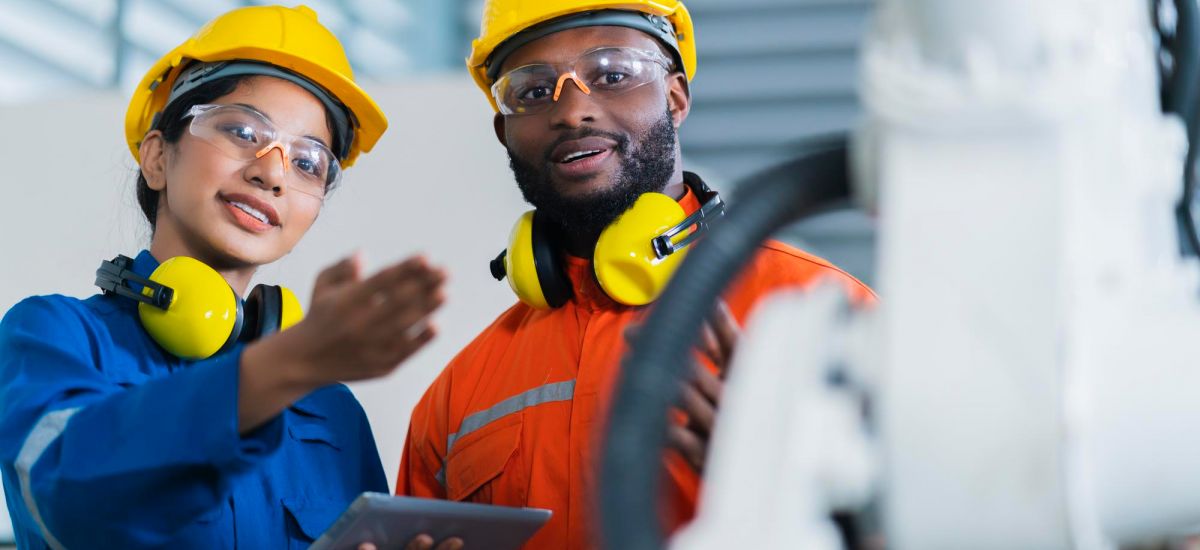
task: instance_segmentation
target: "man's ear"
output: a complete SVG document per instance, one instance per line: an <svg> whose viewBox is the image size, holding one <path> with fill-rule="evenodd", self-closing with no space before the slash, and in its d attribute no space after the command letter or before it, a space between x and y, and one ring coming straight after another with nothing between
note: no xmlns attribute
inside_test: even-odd
<svg viewBox="0 0 1200 550"><path fill-rule="evenodd" d="M160 130L153 130L146 135L139 146L140 170L146 181L149 188L155 191L162 191L166 185L166 143Z"/></svg>
<svg viewBox="0 0 1200 550"><path fill-rule="evenodd" d="M667 93L668 109L672 117L674 126L677 130L686 119L690 111L691 98L690 97L690 85L685 74L681 70L668 75L668 88Z"/></svg>
<svg viewBox="0 0 1200 550"><path fill-rule="evenodd" d="M500 113L495 113L493 122L495 135L498 141L507 148L506 125L505 116Z"/></svg>

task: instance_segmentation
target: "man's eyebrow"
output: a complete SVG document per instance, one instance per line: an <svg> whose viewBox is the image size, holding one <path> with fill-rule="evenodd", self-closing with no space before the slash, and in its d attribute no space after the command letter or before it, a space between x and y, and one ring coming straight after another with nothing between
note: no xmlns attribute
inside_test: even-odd
<svg viewBox="0 0 1200 550"><path fill-rule="evenodd" d="M270 121L272 120L270 116L252 105L244 103L234 103L236 105L244 107L260 115ZM328 149L332 149L331 146L319 137L311 135L304 135L305 139L310 139L319 143Z"/></svg>

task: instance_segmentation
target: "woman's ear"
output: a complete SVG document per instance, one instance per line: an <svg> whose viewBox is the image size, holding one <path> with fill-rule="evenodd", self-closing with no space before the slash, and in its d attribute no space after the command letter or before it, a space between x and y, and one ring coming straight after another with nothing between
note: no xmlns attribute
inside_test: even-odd
<svg viewBox="0 0 1200 550"><path fill-rule="evenodd" d="M675 129L678 129L687 117L690 111L690 86L686 76L683 72L677 71L668 76L668 86L667 95L668 109L671 115Z"/></svg>
<svg viewBox="0 0 1200 550"><path fill-rule="evenodd" d="M158 191L165 189L166 183L165 173L166 169L166 143L160 130L153 130L145 136L139 147L140 169L142 174L151 190Z"/></svg>

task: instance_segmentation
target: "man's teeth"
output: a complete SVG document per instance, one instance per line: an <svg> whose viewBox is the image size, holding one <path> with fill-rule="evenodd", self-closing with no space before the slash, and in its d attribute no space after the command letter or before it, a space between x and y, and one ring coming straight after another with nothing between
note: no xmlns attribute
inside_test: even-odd
<svg viewBox="0 0 1200 550"><path fill-rule="evenodd" d="M563 158L562 162L564 163L571 162L580 158L593 155L598 154L602 152L601 150L591 150L587 151L581 151L570 154Z"/></svg>
<svg viewBox="0 0 1200 550"><path fill-rule="evenodd" d="M233 201L229 201L231 205L232 205L265 224L269 224L269 219L264 213L244 203Z"/></svg>

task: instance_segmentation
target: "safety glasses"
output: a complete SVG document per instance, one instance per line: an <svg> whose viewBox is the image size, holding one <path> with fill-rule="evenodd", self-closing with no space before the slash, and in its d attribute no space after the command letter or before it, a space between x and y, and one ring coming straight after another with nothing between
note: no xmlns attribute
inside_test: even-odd
<svg viewBox="0 0 1200 550"><path fill-rule="evenodd" d="M280 130L260 112L242 105L201 104L193 106L184 116L193 118L189 128L191 134L211 144L233 159L251 161L263 157L274 149L281 150L284 166L284 175L288 188L322 199L340 182L341 168L337 158L328 147L313 138L293 135Z"/></svg>
<svg viewBox="0 0 1200 550"><path fill-rule="evenodd" d="M581 91L590 96L603 99L620 95L660 79L670 70L671 62L662 53L622 47L603 47L586 52L572 62L561 64L532 64L513 69L498 78L490 90L503 115L525 115L547 112L560 97L563 87L568 79L573 80Z"/></svg>

